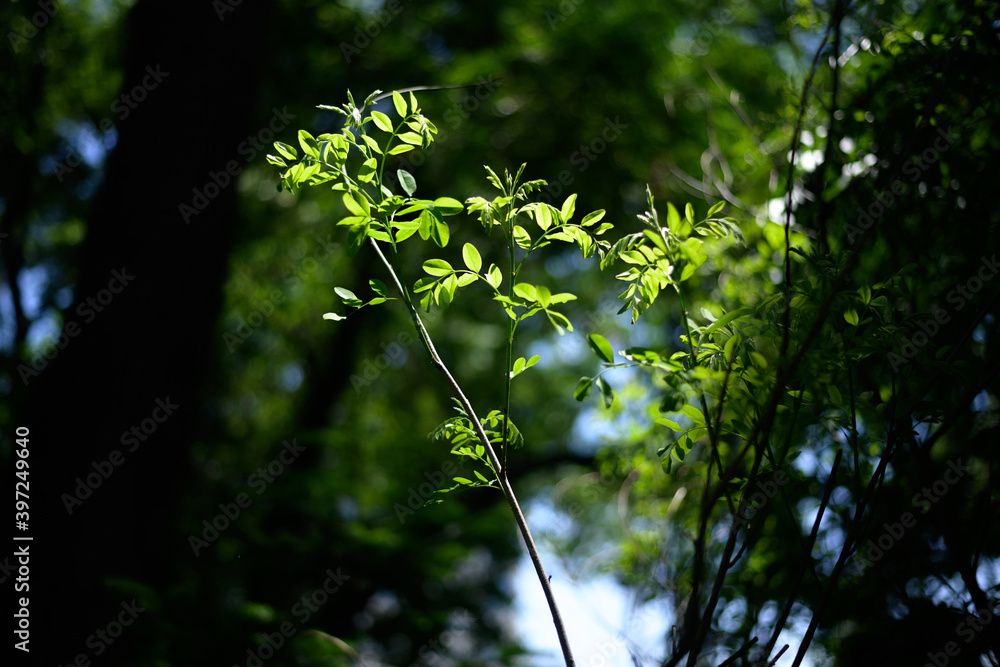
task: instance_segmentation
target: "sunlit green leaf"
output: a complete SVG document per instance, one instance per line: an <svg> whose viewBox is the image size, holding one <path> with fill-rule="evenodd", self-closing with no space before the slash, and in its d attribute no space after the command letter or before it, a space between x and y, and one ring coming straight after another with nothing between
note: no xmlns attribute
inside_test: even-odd
<svg viewBox="0 0 1000 667"><path fill-rule="evenodd" d="M424 262L422 267L427 274L434 276L444 276L453 274L454 270L450 263L442 259L429 259Z"/></svg>
<svg viewBox="0 0 1000 667"><path fill-rule="evenodd" d="M531 238L527 231L522 227L516 224L513 229L514 242L520 247L526 249L531 246Z"/></svg>
<svg viewBox="0 0 1000 667"><path fill-rule="evenodd" d="M274 146L280 155L289 160L298 160L298 155L296 149L289 145L282 142L274 142Z"/></svg>
<svg viewBox="0 0 1000 667"><path fill-rule="evenodd" d="M454 198L446 197L441 197L434 200L434 205L441 214L446 216L453 215L460 213L464 210L463 204Z"/></svg>
<svg viewBox="0 0 1000 667"><path fill-rule="evenodd" d="M401 118L405 118L408 114L407 104L403 97L397 92L393 90L392 97L394 107L397 113Z"/></svg>
<svg viewBox="0 0 1000 667"><path fill-rule="evenodd" d="M607 339L598 334L591 334L587 336L587 343L599 358L608 363L613 363L614 359L613 349Z"/></svg>
<svg viewBox="0 0 1000 667"><path fill-rule="evenodd" d="M305 154L318 159L320 156L316 140L310 133L303 129L298 130L298 140L302 149Z"/></svg>
<svg viewBox="0 0 1000 667"><path fill-rule="evenodd" d="M345 206L353 215L367 218L370 214L370 205L367 200L363 195L356 193L346 193L342 196L342 200Z"/></svg>
<svg viewBox="0 0 1000 667"><path fill-rule="evenodd" d="M478 273L482 266L482 261L479 251L470 243L466 243L463 247L463 259L467 268L471 271Z"/></svg>
<svg viewBox="0 0 1000 667"><path fill-rule="evenodd" d="M495 264L491 264L487 277L488 282L495 288L499 288L502 282L503 276L501 270Z"/></svg>
<svg viewBox="0 0 1000 667"><path fill-rule="evenodd" d="M371 117L377 127L381 130L390 133L393 131L391 121L387 115L379 111L371 111Z"/></svg>
<svg viewBox="0 0 1000 667"><path fill-rule="evenodd" d="M513 293L528 301L536 301L536 294L534 286L526 283L518 283L514 285Z"/></svg>
<svg viewBox="0 0 1000 667"><path fill-rule="evenodd" d="M406 132L396 135L398 139L408 144L411 144L415 146L421 146L424 141L424 137L421 135L414 132Z"/></svg>
<svg viewBox="0 0 1000 667"><path fill-rule="evenodd" d="M665 418L659 418L655 420L656 425L657 424L666 426L675 432L681 432L684 430L680 425L673 421Z"/></svg>
<svg viewBox="0 0 1000 667"><path fill-rule="evenodd" d="M703 425L705 422L703 413L692 405L684 405L681 410L685 415L692 419L695 424Z"/></svg>
<svg viewBox="0 0 1000 667"><path fill-rule="evenodd" d="M580 224L585 227L591 226L597 223L604 218L606 211L603 209L599 209L591 212L584 217Z"/></svg>
<svg viewBox="0 0 1000 667"><path fill-rule="evenodd" d="M565 200L561 208L560 213L561 220L565 223L571 219L575 211L575 205L577 197L576 193L573 193Z"/></svg>
<svg viewBox="0 0 1000 667"><path fill-rule="evenodd" d="M431 228L431 238L438 246L443 248L447 245L450 238L450 231L448 225L443 221L435 219L435 223Z"/></svg>

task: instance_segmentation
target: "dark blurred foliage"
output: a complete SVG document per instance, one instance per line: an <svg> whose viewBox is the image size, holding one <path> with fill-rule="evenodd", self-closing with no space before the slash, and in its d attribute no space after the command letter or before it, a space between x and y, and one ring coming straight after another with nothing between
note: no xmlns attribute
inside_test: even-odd
<svg viewBox="0 0 1000 667"><path fill-rule="evenodd" d="M361 292L378 267L367 248L349 262L335 223L344 210L330 191L276 192L277 172L263 160L273 139L294 143L295 130L336 131L341 117L315 107L413 85L489 84L420 94L422 108L441 130L433 151L399 160L416 177L421 197L485 194L483 163L551 181L541 198L558 205L570 191L581 193L577 211L605 208L622 233L635 231L647 182L659 201L693 202L699 212L723 199L747 230L748 246L713 257L690 301L734 308L779 291L782 242L774 234L792 139L805 77L834 7L798 3L396 2L56 2L54 12L23 0L0 9L7 35L0 86L0 248L3 260L0 450L10 471L16 425L31 428L32 562L33 661L69 665L81 652L98 664L246 665L286 623L295 632L266 664L350 664L338 647L306 631L313 628L347 641L373 664L411 665L448 632L459 638L434 654L455 664L512 664L522 648L511 623L506 572L522 550L500 496L485 490L446 494L443 503L404 512L438 482L449 453L425 437L451 412L445 385L432 371L401 308L368 309L336 325L320 315L341 307L334 285ZM823 58L805 103L813 167L797 172L796 229L803 243L845 252L863 242L852 281L870 285L915 262L899 317L945 308L954 317L897 380L932 416L958 411L962 418L931 453L900 452L870 521L875 538L952 459L975 460L974 473L893 550L891 559L844 583L827 610L817 645L838 664L915 663L953 637L960 597L940 592L964 568L995 584L995 373L972 411L964 400L995 362L995 284L988 282L960 309L946 299L996 247L998 8L996 2L852 4L842 25L836 102L829 58ZM600 564L646 598L674 604L655 561L673 511L666 512L684 478L630 476L660 442L619 414L594 433L592 411L572 401L573 383L593 366L581 336L600 329L616 345L677 346L678 310L669 300L635 328L614 317L614 285L554 247L530 280L573 287L577 332L563 339L528 327L516 353L539 352L546 361L519 378L512 414L529 441L511 465L516 489L568 501L596 468L617 481L586 495L572 536L549 539L576 566L609 542L619 553ZM500 406L501 313L463 295L445 314L428 317L439 348L481 412ZM738 645L784 590L781 574L799 562L800 525L776 511L752 560L725 592L736 620L717 627L719 650ZM145 611L101 656L88 640L134 598ZM117 449L125 460L70 515L64 497ZM908 188L863 238L848 226L898 179ZM181 406L132 452L121 437L168 397ZM197 556L190 540L242 498L251 501ZM649 530L621 532L617 510L626 478L637 499L631 510ZM802 473L787 490L789 508L816 501L823 484ZM137 277L99 311L86 309L123 266ZM910 181L909 170L944 128L957 138ZM957 346L958 375L936 374L931 361L946 342ZM995 624L948 664L977 664ZM332 579L340 589L307 614L297 605ZM832 438L804 431L802 447L824 461ZM158 67L168 74L132 106L124 99ZM478 231L477 222L452 223L451 253ZM878 393L893 376L882 363L861 381ZM802 605L816 604L819 578L800 591ZM413 282L424 257L403 256ZM633 389L633 409L651 389L640 382Z"/></svg>

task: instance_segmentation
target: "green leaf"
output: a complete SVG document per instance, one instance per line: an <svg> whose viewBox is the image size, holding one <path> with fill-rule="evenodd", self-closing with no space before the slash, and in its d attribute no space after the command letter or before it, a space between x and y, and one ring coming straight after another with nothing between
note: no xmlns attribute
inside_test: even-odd
<svg viewBox="0 0 1000 667"><path fill-rule="evenodd" d="M692 445L691 438L685 435L678 439L672 452L677 457L678 461L683 461L685 456L690 450Z"/></svg>
<svg viewBox="0 0 1000 667"><path fill-rule="evenodd" d="M387 286L381 280L375 279L370 279L369 284L373 291L377 294L382 297L387 297Z"/></svg>
<svg viewBox="0 0 1000 667"><path fill-rule="evenodd" d="M357 296L351 291L345 288L341 287L335 287L334 289L335 293L339 296L346 302L354 301L356 302L360 302Z"/></svg>
<svg viewBox="0 0 1000 667"><path fill-rule="evenodd" d="M681 274L680 281L684 281L695 273L698 268L706 261L707 255L702 248L703 242L699 239L692 237L681 243L681 249L688 258L689 263L685 264Z"/></svg>
<svg viewBox="0 0 1000 667"><path fill-rule="evenodd" d="M397 92L393 90L392 95L393 103L397 113L401 118L405 118L408 114L406 100Z"/></svg>
<svg viewBox="0 0 1000 667"><path fill-rule="evenodd" d="M442 197L434 200L434 206L443 216L454 215L460 213L464 210L464 205L456 199L448 197Z"/></svg>
<svg viewBox="0 0 1000 667"><path fill-rule="evenodd" d="M410 172L403 169L397 169L397 176L400 182L401 187L408 196L413 196L417 187L415 179Z"/></svg>
<svg viewBox="0 0 1000 667"><path fill-rule="evenodd" d="M587 342L590 347L598 357L609 363L613 363L614 359L614 355L612 347L605 337L598 334L591 334L587 336Z"/></svg>
<svg viewBox="0 0 1000 667"><path fill-rule="evenodd" d="M365 160L359 169L357 177L360 182L367 183L373 183L376 177L376 174L378 167L376 158L373 157Z"/></svg>
<svg viewBox="0 0 1000 667"><path fill-rule="evenodd" d="M843 316L846 321L853 326L857 326L859 323L859 317L855 309L852 308L847 310L843 314Z"/></svg>
<svg viewBox="0 0 1000 667"><path fill-rule="evenodd" d="M364 224L367 220L367 216L361 215L360 216L356 215L357 216L348 216L344 218L337 222L337 226L352 226L360 224Z"/></svg>
<svg viewBox="0 0 1000 667"><path fill-rule="evenodd" d="M430 276L426 276L417 280L414 286L414 292L419 293L431 289L437 282L437 278Z"/></svg>
<svg viewBox="0 0 1000 667"><path fill-rule="evenodd" d="M288 166L286 162L280 157L275 156L267 153L266 158L267 162L276 166L287 168Z"/></svg>
<svg viewBox="0 0 1000 667"><path fill-rule="evenodd" d="M487 277L488 282L495 288L499 288L502 282L503 277L502 272L495 264L491 264Z"/></svg>
<svg viewBox="0 0 1000 667"><path fill-rule="evenodd" d="M670 475L671 473L672 464L673 460L670 454L675 444L671 444L664 448L663 453L665 456L661 462L661 467L665 474Z"/></svg>
<svg viewBox="0 0 1000 667"><path fill-rule="evenodd" d="M599 209L587 214L583 219L580 224L585 227L595 224L604 218L606 211L603 209Z"/></svg>
<svg viewBox="0 0 1000 667"><path fill-rule="evenodd" d="M350 213L356 216L362 216L366 218L370 215L370 206L366 198L361 193L345 193L342 198L344 204Z"/></svg>
<svg viewBox="0 0 1000 667"><path fill-rule="evenodd" d="M319 150L315 138L310 133L303 129L298 130L298 141L304 153L317 159L320 157Z"/></svg>
<svg viewBox="0 0 1000 667"><path fill-rule="evenodd" d="M452 301L453 293L447 289L446 289L443 284L437 286L433 291L435 302L443 309L447 309Z"/></svg>
<svg viewBox="0 0 1000 667"><path fill-rule="evenodd" d="M372 152L382 154L382 151L377 140L373 137L366 134L361 136L362 140Z"/></svg>
<svg viewBox="0 0 1000 667"><path fill-rule="evenodd" d="M705 422L703 413L692 405L684 405L681 410L682 413L691 418L694 423L700 425L704 425Z"/></svg>
<svg viewBox="0 0 1000 667"><path fill-rule="evenodd" d="M486 483L489 484L489 480L485 477L478 471L474 469L474 474L481 480Z"/></svg>
<svg viewBox="0 0 1000 667"><path fill-rule="evenodd" d="M527 231L522 227L516 224L513 229L513 235L515 243L521 248L526 249L531 246L531 238Z"/></svg>
<svg viewBox="0 0 1000 667"><path fill-rule="evenodd" d="M686 203L685 208L685 218L688 223L693 225L694 221L694 211L693 207L690 203Z"/></svg>
<svg viewBox="0 0 1000 667"><path fill-rule="evenodd" d="M517 283L513 288L513 293L528 301L537 301L536 291L534 286L526 283Z"/></svg>
<svg viewBox="0 0 1000 667"><path fill-rule="evenodd" d="M434 276L445 276L453 274L454 270L450 263L442 259L431 259L424 262L422 267L427 274Z"/></svg>
<svg viewBox="0 0 1000 667"><path fill-rule="evenodd" d="M605 407L610 408L613 406L614 396L613 390L609 383L602 377L597 377L595 381L601 392Z"/></svg>
<svg viewBox="0 0 1000 667"><path fill-rule="evenodd" d="M333 135L323 151L323 158L325 162L332 162L339 165L344 163L351 149L351 145L347 143L347 139L340 134ZM328 154L333 151L333 156Z"/></svg>
<svg viewBox="0 0 1000 667"><path fill-rule="evenodd" d="M475 485L472 481L466 478L462 477L457 477L457 476L452 479L460 484L470 486Z"/></svg>
<svg viewBox="0 0 1000 667"><path fill-rule="evenodd" d="M655 419L655 423L657 424L666 426L675 432L683 432L684 429L678 424L671 420L663 418Z"/></svg>
<svg viewBox="0 0 1000 667"><path fill-rule="evenodd" d="M417 221L419 225L418 230L420 237L424 240L430 239L433 226L437 223L437 219L429 210L425 210L418 216Z"/></svg>
<svg viewBox="0 0 1000 667"><path fill-rule="evenodd" d="M332 312L323 314L323 319L338 321L344 320L348 318L335 313Z"/></svg>
<svg viewBox="0 0 1000 667"><path fill-rule="evenodd" d="M548 305L555 305L568 302L569 301L577 299L576 295L569 293L557 293L548 298Z"/></svg>
<svg viewBox="0 0 1000 667"><path fill-rule="evenodd" d="M378 128L388 133L392 133L393 131L391 121L387 115L378 111L372 111L371 118Z"/></svg>
<svg viewBox="0 0 1000 667"><path fill-rule="evenodd" d="M431 229L431 238L438 246L442 248L446 246L450 238L450 231L447 223L437 219Z"/></svg>
<svg viewBox="0 0 1000 667"><path fill-rule="evenodd" d="M367 238L369 228L369 224L359 224L350 227L348 231L348 240L347 255L351 257L355 256Z"/></svg>
<svg viewBox="0 0 1000 667"><path fill-rule="evenodd" d="M730 337L725 344L723 353L723 357L726 363L731 363L734 358L734 350L740 338L738 334Z"/></svg>
<svg viewBox="0 0 1000 667"><path fill-rule="evenodd" d="M430 308L433 300L433 291L429 289L421 299L420 304L425 312L430 312Z"/></svg>
<svg viewBox="0 0 1000 667"><path fill-rule="evenodd" d="M405 132L397 135L397 138L404 142L415 146L419 146L423 145L424 137L418 133L412 132Z"/></svg>
<svg viewBox="0 0 1000 667"><path fill-rule="evenodd" d="M399 144L388 151L388 155L396 155L406 153L411 151L415 149L416 147L410 144L404 144Z"/></svg>
<svg viewBox="0 0 1000 667"><path fill-rule="evenodd" d="M725 205L725 201L721 201L711 207L707 213L706 218L710 218L717 213L723 209Z"/></svg>
<svg viewBox="0 0 1000 667"><path fill-rule="evenodd" d="M415 220L411 221L396 221L392 223L392 226L398 230L395 236L397 243L406 239L416 233L420 226L419 222Z"/></svg>
<svg viewBox="0 0 1000 667"><path fill-rule="evenodd" d="M563 222L565 223L569 221L575 212L575 205L577 197L577 193L572 193L564 202L560 211L560 216Z"/></svg>
<svg viewBox="0 0 1000 667"><path fill-rule="evenodd" d="M574 398L578 401L583 401L588 398L592 390L593 378L585 377L581 377L574 391Z"/></svg>
<svg viewBox="0 0 1000 667"><path fill-rule="evenodd" d="M544 308L547 308L551 303L552 296L550 290L544 286L540 285L535 287L535 294L538 304Z"/></svg>
<svg viewBox="0 0 1000 667"><path fill-rule="evenodd" d="M660 250L664 255L667 251L667 246L661 234L657 231L650 229L643 229L643 235L654 244L654 246Z"/></svg>
<svg viewBox="0 0 1000 667"><path fill-rule="evenodd" d="M463 259L468 269L478 274L482 266L482 261L481 256L477 249L470 243L466 243L463 247Z"/></svg>
<svg viewBox="0 0 1000 667"><path fill-rule="evenodd" d="M280 155L290 160L298 160L298 152L291 146L282 142L274 142L274 146Z"/></svg>
<svg viewBox="0 0 1000 667"><path fill-rule="evenodd" d="M676 236L681 235L681 231L682 229L680 216L676 208L673 204L668 202L667 206L668 206L667 218L669 231Z"/></svg>
<svg viewBox="0 0 1000 667"><path fill-rule="evenodd" d="M703 333L703 337L728 324L734 320L752 312L752 308L741 308L725 314L719 318L707 329Z"/></svg>
<svg viewBox="0 0 1000 667"><path fill-rule="evenodd" d="M552 215L550 207L543 203L539 203L533 208L533 212L536 223L543 232L552 226Z"/></svg>

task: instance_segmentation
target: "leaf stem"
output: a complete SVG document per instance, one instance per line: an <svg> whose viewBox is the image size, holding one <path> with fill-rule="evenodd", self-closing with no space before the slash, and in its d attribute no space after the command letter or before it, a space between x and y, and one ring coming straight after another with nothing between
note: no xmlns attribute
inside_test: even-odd
<svg viewBox="0 0 1000 667"><path fill-rule="evenodd" d="M432 340L423 323L407 289L403 286L392 264L386 257L376 240L369 237L372 246L389 273L395 285L402 295L418 333L434 365L444 376L469 417L475 431L497 473L501 488L516 522L545 595L556 630L567 667L575 667L568 639L553 592L538 551L518 501L507 476L506 469L501 463L471 403L451 373L438 354ZM508 343L508 355L507 365L510 370L510 343ZM506 398L509 402L509 369L507 379L508 394Z"/></svg>

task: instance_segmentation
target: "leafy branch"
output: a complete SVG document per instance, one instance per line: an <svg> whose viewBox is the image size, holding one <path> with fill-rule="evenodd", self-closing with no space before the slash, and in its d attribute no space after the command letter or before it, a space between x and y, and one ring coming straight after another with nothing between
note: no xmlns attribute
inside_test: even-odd
<svg viewBox="0 0 1000 667"><path fill-rule="evenodd" d="M412 90L405 99L399 92L390 93L399 122L394 123L386 113L369 108L384 95L375 90L359 108L350 92L344 106L320 106L345 116L342 132L314 137L303 129L297 134L302 155L294 147L276 141L277 156L269 155L267 160L282 169L280 189L332 183L331 189L343 192L341 199L348 214L336 224L347 228L347 255L354 256L366 241L371 245L404 303L434 366L445 376L457 404L458 416L447 419L431 434L432 439L449 442L453 454L479 464L490 476L474 469L474 478L455 476L456 486L485 486L502 490L523 538L546 597L567 666L574 664L566 633L545 570L507 474L507 452L524 444L524 438L509 418L512 380L538 362L539 356L513 358L514 339L519 323L542 313L560 335L573 330L570 320L555 307L577 298L571 293L553 293L547 286L518 281L528 255L556 241L577 244L585 258L609 252L612 244L598 238L613 226L602 222L604 210L589 213L580 223L573 222L576 194L568 197L559 210L547 204L526 202L530 194L546 184L540 180L521 182L524 164L514 176L505 170L503 180L487 166L487 180L501 193L491 201L481 197L470 197L465 206L453 198L416 199L417 183L412 175L401 169L396 172L401 193L391 191L384 180L386 165L393 156L431 145L438 129L422 114ZM447 309L459 289L480 282L486 284L506 319L503 407L480 418L438 353L419 313L436 307ZM486 233L499 226L505 241L508 261L506 273L494 263L485 269L480 251L470 242L462 247L462 267L442 258L427 258L421 266L426 275L416 280L411 291L400 278L399 245L415 236L444 249L452 238L446 218L466 210L480 219ZM365 301L346 288L334 288L347 307L359 309L393 300L385 283L373 278L368 282L376 296ZM539 230L533 235L521 223L522 218L532 219ZM371 126L389 137L380 142L368 132ZM352 151L360 157L360 164L347 164ZM327 312L325 319L342 320L345 316ZM497 456L497 445L503 453L503 461Z"/></svg>

